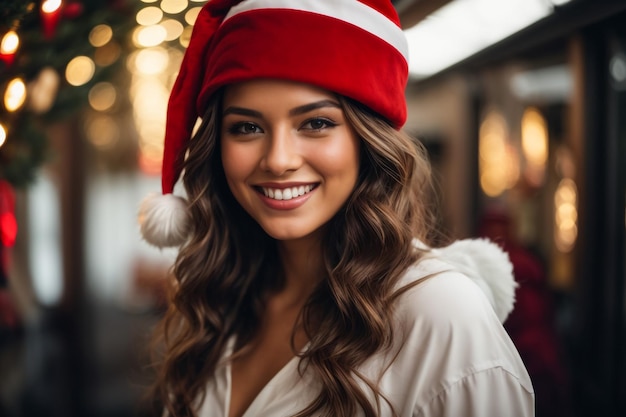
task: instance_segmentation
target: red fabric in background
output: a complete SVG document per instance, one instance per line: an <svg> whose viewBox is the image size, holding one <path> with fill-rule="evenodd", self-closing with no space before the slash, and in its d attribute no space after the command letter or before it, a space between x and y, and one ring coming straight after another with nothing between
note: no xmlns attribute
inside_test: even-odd
<svg viewBox="0 0 626 417"><path fill-rule="evenodd" d="M514 309L505 322L504 325L519 352L532 380L536 396L536 417L562 417L571 416L569 380L564 363L564 357L562 347L556 328L553 295L548 285L546 271L543 263L537 255L515 241L512 231L512 220L508 214L500 212L488 212L483 218L478 232L481 236L490 238L501 246L509 255L515 279L518 284Z"/></svg>

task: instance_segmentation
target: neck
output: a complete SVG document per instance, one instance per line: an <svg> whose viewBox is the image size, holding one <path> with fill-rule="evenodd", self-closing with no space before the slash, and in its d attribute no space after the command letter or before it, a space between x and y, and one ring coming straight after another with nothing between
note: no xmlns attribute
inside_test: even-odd
<svg viewBox="0 0 626 417"><path fill-rule="evenodd" d="M281 297L294 303L303 303L310 295L323 277L324 271L322 258L321 243L319 240L304 240L278 242L279 254L282 264L285 277L285 285L280 292Z"/></svg>

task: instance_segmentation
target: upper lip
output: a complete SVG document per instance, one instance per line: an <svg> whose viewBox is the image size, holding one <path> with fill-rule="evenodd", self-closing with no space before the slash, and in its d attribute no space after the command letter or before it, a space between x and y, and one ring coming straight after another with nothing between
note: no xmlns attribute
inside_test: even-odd
<svg viewBox="0 0 626 417"><path fill-rule="evenodd" d="M315 185L319 182L312 181L308 182L279 182L281 183L273 182L266 182L254 184L254 186L258 187L278 189L284 189L302 186L311 185Z"/></svg>

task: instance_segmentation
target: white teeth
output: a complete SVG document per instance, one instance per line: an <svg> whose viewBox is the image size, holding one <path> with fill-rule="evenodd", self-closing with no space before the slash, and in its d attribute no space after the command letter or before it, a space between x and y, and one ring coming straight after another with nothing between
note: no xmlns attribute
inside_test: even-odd
<svg viewBox="0 0 626 417"><path fill-rule="evenodd" d="M303 186L281 189L276 189L263 187L262 189L265 196L277 200L290 200L310 192L313 188L312 184Z"/></svg>

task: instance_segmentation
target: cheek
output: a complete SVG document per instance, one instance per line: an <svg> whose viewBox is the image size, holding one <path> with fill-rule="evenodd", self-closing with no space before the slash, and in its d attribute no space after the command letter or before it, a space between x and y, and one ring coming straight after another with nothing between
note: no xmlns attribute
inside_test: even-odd
<svg viewBox="0 0 626 417"><path fill-rule="evenodd" d="M358 172L360 160L360 147L359 142L355 139L341 141L332 146L326 147L319 150L318 157L318 161L326 167L326 171L330 173L334 171L337 175L352 176L356 177Z"/></svg>
<svg viewBox="0 0 626 417"><path fill-rule="evenodd" d="M221 156L225 177L231 189L235 186L237 182L243 180L247 176L250 164L250 157L249 152L243 152L241 148L235 145L222 143Z"/></svg>

